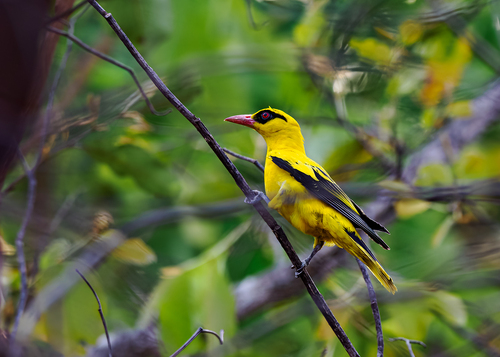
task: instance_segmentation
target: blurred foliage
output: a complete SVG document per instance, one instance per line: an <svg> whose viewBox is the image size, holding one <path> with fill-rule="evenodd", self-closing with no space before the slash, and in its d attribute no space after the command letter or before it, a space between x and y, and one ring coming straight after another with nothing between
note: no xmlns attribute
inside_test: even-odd
<svg viewBox="0 0 500 357"><path fill-rule="evenodd" d="M254 112L268 106L283 109L301 122L308 156L323 164L353 199L365 206L381 188L391 191L397 217L389 226L391 251L373 250L400 288L393 298L375 282L386 340L386 357L409 355L403 342L388 342L387 338L399 336L426 342L427 350L414 346L415 356L487 356L490 348L500 355L500 249L498 191L481 196L482 201L460 197L441 202L408 196L414 186L427 189L463 185L477 185L500 178L500 125L496 124L474 143L449 155L447 163L434 163L420 168L413 182L403 183L389 176L383 162L408 164L408 157L434 138L439 129L474 113L471 100L483 93L497 77L499 59L499 4L478 0L425 1L421 0L230 0L155 0L127 1L112 0L102 2L169 88L202 120L223 147L263 161L266 145L256 132L222 122L227 116ZM197 339L183 355L238 356L346 356L343 349L307 296L288 300L238 321L232 286L273 268L285 258L253 211L242 206L243 195L195 129L176 110L164 117L153 116L137 93L129 73L93 57L74 45L56 100L44 164L37 170L38 190L34 216L26 236L31 302L42 288L53 282L94 240L105 240L110 228L133 222L150 222L135 230L129 240L87 274L102 301L109 328L114 333L158 322L158 335L167 356L184 343L199 326L216 331L225 329L225 347L207 334ZM67 356L85 354L84 346L95 344L102 331L94 300L84 283L79 283L41 316L31 335ZM361 356L376 355L375 327L364 285L359 283L360 273L353 259L318 285ZM27 186L24 178L2 201L0 240L3 256L1 309L3 329L11 325L20 286L13 245L24 211ZM134 69L158 111L172 106L146 82L146 77L106 23L92 8L77 23L74 35ZM253 188L263 189L263 175L251 163L235 160L235 164ZM313 245L291 229L292 242L304 256ZM54 72L67 46L60 39L53 65ZM21 167L13 167L5 187L22 173ZM99 229L99 212L107 212L111 220Z"/></svg>

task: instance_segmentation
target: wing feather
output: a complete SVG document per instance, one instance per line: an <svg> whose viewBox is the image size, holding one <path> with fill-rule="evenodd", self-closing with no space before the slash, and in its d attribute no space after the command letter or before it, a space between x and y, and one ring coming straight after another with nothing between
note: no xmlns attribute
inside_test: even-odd
<svg viewBox="0 0 500 357"><path fill-rule="evenodd" d="M389 250L389 246L377 234L374 229L389 233L385 227L368 217L364 213L323 170L319 167L302 163L302 165L307 165L311 170L315 177L294 167L290 162L275 156L271 156L272 161L280 168L288 172L293 178L299 182L313 195L336 210L349 220L356 228L359 228L366 232L368 236L385 249Z"/></svg>

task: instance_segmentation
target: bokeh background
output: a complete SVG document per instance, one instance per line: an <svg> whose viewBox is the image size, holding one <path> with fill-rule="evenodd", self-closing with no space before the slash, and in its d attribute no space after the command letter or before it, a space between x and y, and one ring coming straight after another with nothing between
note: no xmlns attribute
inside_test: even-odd
<svg viewBox="0 0 500 357"><path fill-rule="evenodd" d="M382 318L386 356L409 356L405 342L388 340L400 336L424 342L428 348L413 345L415 356L500 356L500 182L500 85L496 82L500 69L500 6L497 0L443 1L425 0L157 0L125 1L102 1L141 53L179 99L204 122L221 146L264 162L266 143L252 130L222 121L227 116L252 113L269 106L286 111L301 123L307 154L321 165L366 212L387 226L392 235L383 237L392 250L371 247L400 290L393 296L374 281ZM58 0L49 4L30 1L20 5L26 16L4 11L12 30L3 34L15 45L1 55L14 66L0 83L4 99L17 94L18 114L3 116L2 144L14 138L31 167L40 153L34 209L24 237L29 288L28 301L17 336L29 356L106 356L107 351L95 299L73 269L81 268L99 295L117 356L169 356L201 326L214 331L225 330L223 346L211 335L201 335L182 354L186 356L343 356L347 355L291 269L274 236L253 209L244 203L241 191L195 129L175 110L163 117L151 114L128 72L98 58L45 29L49 18L77 4L67 0ZM308 270L361 356L376 356L375 327L365 285L354 258L336 248L325 248ZM2 152L0 229L1 265L0 328L5 339L14 324L21 286L14 242L26 212L29 182L11 144ZM133 68L157 111L172 108L151 83L103 18L87 4L71 15L49 25L70 32L90 46ZM300 234L273 212L303 259L312 247L312 238ZM252 163L232 158L252 188L263 190L263 175ZM38 150L46 115L50 122L42 151ZM60 72L61 78L54 91L51 87ZM56 97L47 110L51 91ZM20 52L32 60L22 62Z"/></svg>

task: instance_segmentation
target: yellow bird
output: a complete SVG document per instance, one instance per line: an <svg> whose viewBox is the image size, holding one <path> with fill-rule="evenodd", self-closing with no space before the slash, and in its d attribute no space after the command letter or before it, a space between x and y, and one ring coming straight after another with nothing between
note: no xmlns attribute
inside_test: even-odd
<svg viewBox="0 0 500 357"><path fill-rule="evenodd" d="M362 261L386 289L394 294L397 289L392 279L381 266L374 255L360 237L356 229L359 228L366 232L370 238L387 250L389 246L379 237L375 230L389 233L385 227L366 216L359 206L350 199L321 166L306 156L303 137L298 122L289 115L278 109L268 108L259 111L252 115L235 115L224 120L254 128L267 142L267 152L265 166L265 188L269 207L276 210L297 229L315 238L313 250L298 271L298 275L308 265L315 254L325 245L330 246L337 245Z"/></svg>

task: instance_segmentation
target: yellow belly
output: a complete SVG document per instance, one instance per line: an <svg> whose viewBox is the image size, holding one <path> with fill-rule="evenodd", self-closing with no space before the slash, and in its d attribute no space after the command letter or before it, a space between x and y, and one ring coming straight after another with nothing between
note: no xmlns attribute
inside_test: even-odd
<svg viewBox="0 0 500 357"><path fill-rule="evenodd" d="M345 243L351 240L349 236L346 232L346 229L355 233L355 229L351 222L335 210L312 196L309 197L301 197L292 203L282 205L277 211L292 224L296 228L306 234L313 236L319 240L324 241L326 245L337 245L344 248Z"/></svg>

